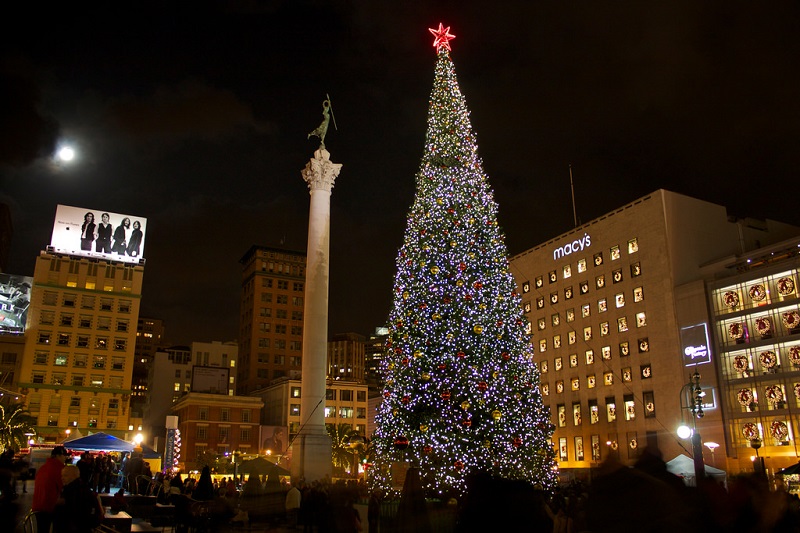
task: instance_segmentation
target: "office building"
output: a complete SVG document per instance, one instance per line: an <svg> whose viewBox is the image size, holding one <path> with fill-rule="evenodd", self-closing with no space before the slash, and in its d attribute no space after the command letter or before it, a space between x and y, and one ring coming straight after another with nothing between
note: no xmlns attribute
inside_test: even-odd
<svg viewBox="0 0 800 533"><path fill-rule="evenodd" d="M253 245L240 260L242 267L242 285L240 315L239 358L237 394L244 395L267 386L276 378L300 376L302 362L302 349L306 254L302 252Z"/></svg>

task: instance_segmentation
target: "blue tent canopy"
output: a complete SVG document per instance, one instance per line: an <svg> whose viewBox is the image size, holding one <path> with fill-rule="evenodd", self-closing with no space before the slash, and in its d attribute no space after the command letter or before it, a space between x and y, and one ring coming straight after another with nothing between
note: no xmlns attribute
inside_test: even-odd
<svg viewBox="0 0 800 533"><path fill-rule="evenodd" d="M63 442L63 446L70 450L85 451L128 452L132 452L135 446L134 444L105 433L99 432L86 436L77 438ZM148 446L141 444L143 457L147 458L161 458L160 454Z"/></svg>

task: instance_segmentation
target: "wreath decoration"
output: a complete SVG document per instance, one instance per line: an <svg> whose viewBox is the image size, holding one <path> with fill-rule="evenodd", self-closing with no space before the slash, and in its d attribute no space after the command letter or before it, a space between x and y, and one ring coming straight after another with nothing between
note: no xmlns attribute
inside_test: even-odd
<svg viewBox="0 0 800 533"><path fill-rule="evenodd" d="M789 277L783 277L778 280L777 284L778 292L782 295L788 295L794 292L795 288L795 284L793 280Z"/></svg>
<svg viewBox="0 0 800 533"><path fill-rule="evenodd" d="M734 339L739 339L743 337L744 333L744 328L742 323L733 323L728 326L728 332L730 337Z"/></svg>
<svg viewBox="0 0 800 533"><path fill-rule="evenodd" d="M800 399L800 383L795 383L794 386L794 392L795 396L799 401Z"/></svg>
<svg viewBox="0 0 800 533"><path fill-rule="evenodd" d="M733 365L734 369L739 373L744 373L748 368L748 360L747 356L742 355L734 356Z"/></svg>
<svg viewBox="0 0 800 533"><path fill-rule="evenodd" d="M766 289L763 284L757 284L752 286L749 290L749 295L752 300L757 301L761 301L765 299L767 294Z"/></svg>
<svg viewBox="0 0 800 533"><path fill-rule="evenodd" d="M759 438L759 433L756 424L749 422L742 425L742 433L745 438L749 441Z"/></svg>
<svg viewBox="0 0 800 533"><path fill-rule="evenodd" d="M758 356L763 367L768 368L766 369L771 369L775 367L777 362L777 358L775 352L771 351L772 350L768 350L763 352Z"/></svg>
<svg viewBox="0 0 800 533"><path fill-rule="evenodd" d="M739 390L737 394L737 399L740 404L745 407L749 406L750 404L754 402L754 395L750 388L744 388Z"/></svg>
<svg viewBox="0 0 800 533"><path fill-rule="evenodd" d="M800 345L793 345L788 350L788 356L792 365L796 366L800 366Z"/></svg>
<svg viewBox="0 0 800 533"><path fill-rule="evenodd" d="M778 385L772 385L765 388L766 397L769 403L774 405L782 401L783 401L783 393L781 389Z"/></svg>
<svg viewBox="0 0 800 533"><path fill-rule="evenodd" d="M770 428L771 433L773 437L777 440L781 441L785 441L789 434L787 425L782 421L776 420L771 423Z"/></svg>
<svg viewBox="0 0 800 533"><path fill-rule="evenodd" d="M760 317L755 319L755 325L758 332L762 336L767 334L771 331L772 327L771 322L768 318L764 317Z"/></svg>
<svg viewBox="0 0 800 533"><path fill-rule="evenodd" d="M732 309L738 306L740 302L739 297L737 293L733 291L726 291L723 296L723 300L726 306Z"/></svg>
<svg viewBox="0 0 800 533"><path fill-rule="evenodd" d="M797 311L791 311L782 313L782 319L784 326L789 329L793 329L800 326L800 313Z"/></svg>

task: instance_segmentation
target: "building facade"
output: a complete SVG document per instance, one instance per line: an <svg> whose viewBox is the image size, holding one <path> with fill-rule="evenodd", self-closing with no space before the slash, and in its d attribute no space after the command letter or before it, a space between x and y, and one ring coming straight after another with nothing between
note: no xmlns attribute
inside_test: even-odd
<svg viewBox="0 0 800 533"><path fill-rule="evenodd" d="M18 386L25 399L26 406L37 419L37 431L43 442L61 442L66 435L66 430L102 431L124 438L129 429L129 406L136 334L144 269L143 264L118 263L59 254L43 251L36 260L26 336L27 340L20 368Z"/></svg>
<svg viewBox="0 0 800 533"><path fill-rule="evenodd" d="M140 317L137 323L136 338L134 353L134 359L131 388L131 416L143 420L149 385L149 371L156 351L163 347L164 337L164 325L162 320L148 317Z"/></svg>
<svg viewBox="0 0 800 533"><path fill-rule="evenodd" d="M798 228L771 221L753 225L729 218L724 207L663 190L659 190L510 259L510 268L518 283L541 377L541 392L556 429L553 438L561 471L581 476L615 450L623 461L633 464L645 446L658 449L666 461L691 449L691 443L676 436L676 427L689 422L705 441L724 444L706 462L720 466L720 456L725 457L724 412L718 403L708 402L702 419L693 419L685 397L692 374L698 371L707 399L721 396L713 352L705 358L685 358L685 349L693 347L698 325L704 334L710 323L705 284L719 274L718 261L770 243L779 242L798 232ZM714 341L709 334L704 341L707 348Z"/></svg>
<svg viewBox="0 0 800 533"><path fill-rule="evenodd" d="M273 380L285 377L299 377L302 364L302 341L303 337L306 254L302 252L253 245L240 260L242 267L242 286L240 310L239 365L237 394L243 395L269 385Z"/></svg>
<svg viewBox="0 0 800 533"><path fill-rule="evenodd" d="M178 427L181 437L180 464L185 472L196 467L195 460L209 452L219 456L228 456L233 453L251 455L258 453L260 433L258 418L264 403L258 398L250 396L235 396L194 392L190 392L182 396L171 408L171 414L178 417Z"/></svg>
<svg viewBox="0 0 800 533"><path fill-rule="evenodd" d="M366 338L362 335L354 333L342 333L332 335L327 344L327 376L335 380L341 380L361 382L365 381L365 346Z"/></svg>

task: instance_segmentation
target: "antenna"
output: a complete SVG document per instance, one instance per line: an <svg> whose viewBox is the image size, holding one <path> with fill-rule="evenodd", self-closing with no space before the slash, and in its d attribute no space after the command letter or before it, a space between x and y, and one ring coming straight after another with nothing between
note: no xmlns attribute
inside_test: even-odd
<svg viewBox="0 0 800 533"><path fill-rule="evenodd" d="M569 165L570 183L572 198L573 215L574 221L574 227L577 227L578 223L577 221L576 208L575 200L574 187L573 182L572 167L571 162Z"/></svg>
<svg viewBox="0 0 800 533"><path fill-rule="evenodd" d="M329 108L334 126L334 127L338 132L338 128L336 124L335 117L333 113L331 100L329 95L330 94L326 93L327 101L328 99Z"/></svg>

